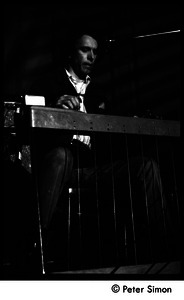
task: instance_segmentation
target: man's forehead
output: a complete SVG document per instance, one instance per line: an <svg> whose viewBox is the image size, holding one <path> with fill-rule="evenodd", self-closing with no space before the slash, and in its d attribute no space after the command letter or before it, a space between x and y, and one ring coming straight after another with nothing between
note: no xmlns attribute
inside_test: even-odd
<svg viewBox="0 0 184 300"><path fill-rule="evenodd" d="M98 47L98 44L96 39L89 35L84 34L84 35L81 36L78 40L76 44L77 47L85 46L87 47L94 48L94 49Z"/></svg>

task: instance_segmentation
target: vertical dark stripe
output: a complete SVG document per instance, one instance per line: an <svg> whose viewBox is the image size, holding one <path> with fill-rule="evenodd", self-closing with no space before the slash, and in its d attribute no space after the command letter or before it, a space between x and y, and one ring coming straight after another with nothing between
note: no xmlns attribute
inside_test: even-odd
<svg viewBox="0 0 184 300"><path fill-rule="evenodd" d="M43 241L44 237L43 236L43 230L41 225L40 212L40 206L38 202L38 215L39 231L39 236L40 246L41 262L42 270L42 274L45 274L45 269L44 256ZM38 198L38 195L37 196Z"/></svg>
<svg viewBox="0 0 184 300"><path fill-rule="evenodd" d="M172 213L172 217L171 222L172 220L172 226L174 234L174 238L173 238L175 246L176 248L177 246L177 257L181 257L181 237L182 232L181 229L181 213L179 204L180 198L180 194L178 196L178 192L180 193L180 186L179 188L179 192L178 189L176 173L176 165L175 165L177 162L174 158L173 148L175 144L173 145L174 144L170 145L171 162L171 166L174 184L174 191L172 194L172 200L174 203L172 203L172 207L174 211ZM175 212L175 207L176 209L176 215Z"/></svg>
<svg viewBox="0 0 184 300"><path fill-rule="evenodd" d="M80 162L79 151L80 151L79 147L79 143L77 143L77 189L78 205L78 212L79 228L79 247L80 263L80 264L81 269L83 264L82 261L82 233L81 216L81 195L80 178ZM75 133L78 135L79 135L79 132Z"/></svg>
<svg viewBox="0 0 184 300"><path fill-rule="evenodd" d="M96 151L97 151L96 147L96 143L95 132L93 132L94 152L94 160L95 176L95 183L96 199L97 216L98 235L98 239L99 251L99 262L101 266L102 257L101 256L101 242L100 225L100 217L99 206L99 202L98 185L98 175L96 171L97 169L97 159L96 155L97 155Z"/></svg>
<svg viewBox="0 0 184 300"><path fill-rule="evenodd" d="M131 218L133 234L133 240L134 250L135 260L135 264L137 264L137 251L136 246L135 231L134 216L133 207L132 190L131 179L130 172L129 155L128 145L127 136L128 135L124 134L125 139L126 153L127 165L128 171L128 175L129 191L130 200L131 212Z"/></svg>
<svg viewBox="0 0 184 300"><path fill-rule="evenodd" d="M164 204L164 196L162 182L161 177L160 164L158 144L158 137L155 135L156 154L158 166L159 174L158 178L159 182L158 181L160 191L161 201L161 206L163 218L163 222L164 230L165 240L167 252L167 257L169 252L168 246L167 233L166 222L166 218Z"/></svg>
<svg viewBox="0 0 184 300"><path fill-rule="evenodd" d="M68 193L68 271L70 268L70 258L71 260L70 254L71 256L70 250L71 234L71 200L72 188L69 188Z"/></svg>
<svg viewBox="0 0 184 300"><path fill-rule="evenodd" d="M146 185L145 178L145 168L144 153L142 137L142 135L139 135L140 139L141 149L141 153L143 168L143 173L144 189L145 200L146 210L146 214L148 227L149 245L151 257L151 262L153 258L152 252L151 237L150 226L149 213L148 202L148 198Z"/></svg>
<svg viewBox="0 0 184 300"><path fill-rule="evenodd" d="M178 213L178 222L180 225L180 210L179 203L178 190L176 176L176 172L174 160L173 148L174 147L170 146L171 158L173 173L174 186L174 190L176 197L177 215Z"/></svg>
<svg viewBox="0 0 184 300"><path fill-rule="evenodd" d="M118 247L117 230L117 224L116 207L116 203L115 188L114 175L113 158L112 149L113 151L112 146L112 142L111 133L109 133L110 150L111 167L111 173L112 185L112 189L113 205L113 210L114 224L115 240L115 248L116 252L117 264L119 261L119 251Z"/></svg>
<svg viewBox="0 0 184 300"><path fill-rule="evenodd" d="M127 232L126 223L124 226L124 240L125 254L125 261L128 261L128 249L127 246L128 248L127 236Z"/></svg>
<svg viewBox="0 0 184 300"><path fill-rule="evenodd" d="M41 223L41 211L40 207L39 190L38 185L39 187L38 180L38 167L36 161L36 150L35 146L36 144L36 140L34 134L35 133L34 129L31 129L30 132L30 141L31 159L31 167L34 180L34 185L35 193L37 204L37 210L38 216L37 214L38 220L39 239L40 246L39 244L41 260L41 266L42 274L45 274L45 257L44 250L46 253L46 249L44 249L43 242L45 242L46 237L44 236L43 235L43 226Z"/></svg>

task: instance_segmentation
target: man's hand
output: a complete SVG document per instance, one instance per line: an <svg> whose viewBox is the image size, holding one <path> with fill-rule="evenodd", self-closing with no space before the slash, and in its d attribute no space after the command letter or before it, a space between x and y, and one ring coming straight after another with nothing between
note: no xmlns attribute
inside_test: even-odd
<svg viewBox="0 0 184 300"><path fill-rule="evenodd" d="M79 110L80 108L80 101L78 97L70 95L64 95L60 97L57 101L56 106L61 108L66 109Z"/></svg>

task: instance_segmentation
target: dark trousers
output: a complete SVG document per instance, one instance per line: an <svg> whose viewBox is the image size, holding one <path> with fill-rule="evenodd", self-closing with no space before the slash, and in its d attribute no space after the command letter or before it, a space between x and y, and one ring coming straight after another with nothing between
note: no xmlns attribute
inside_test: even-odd
<svg viewBox="0 0 184 300"><path fill-rule="evenodd" d="M85 167L77 169L74 165L74 159L72 151L69 147L56 147L42 156L39 171L39 193L41 204L41 208L42 222L44 227L48 227L52 218L53 213L61 196L64 186L73 187L79 185L82 187L95 187L96 180L99 188L100 189L107 190L111 188L114 193L125 195L130 199L137 198L134 202L134 206L137 207L140 214L143 209L143 201L151 209L153 206L156 213L155 217L158 217L160 209L157 209L157 203L159 200L159 206L164 208L164 200L160 175L158 167L155 161L147 158L137 157L131 157L128 162L124 159L108 163L99 167ZM145 199L144 201L139 198L140 196Z"/></svg>
<svg viewBox="0 0 184 300"><path fill-rule="evenodd" d="M126 223L126 229L131 232L133 244L135 239L140 244L148 248L149 240L149 235L152 236L152 250L159 253L161 247L165 240L165 231L168 220L167 215L167 210L158 165L151 159L139 157L129 157L128 161L124 159L111 162L102 166L76 168L73 154L71 148L62 146L64 147L56 147L47 152L42 158L40 163L38 180L41 218L42 225L44 229L49 229L54 213L60 201L62 202L63 190L70 188L82 188L97 189L100 196L100 206L104 212L108 210L110 198L114 201L110 208L114 210L117 216L117 221L121 227Z"/></svg>

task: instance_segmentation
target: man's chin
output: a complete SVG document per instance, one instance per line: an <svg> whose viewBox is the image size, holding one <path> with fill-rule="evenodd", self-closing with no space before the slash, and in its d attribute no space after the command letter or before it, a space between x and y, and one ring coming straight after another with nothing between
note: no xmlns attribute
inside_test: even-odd
<svg viewBox="0 0 184 300"><path fill-rule="evenodd" d="M86 75L90 74L92 70L92 66L87 65L83 66L83 67L82 71L83 69L83 73L87 74Z"/></svg>
<svg viewBox="0 0 184 300"><path fill-rule="evenodd" d="M91 71L83 71L81 75L81 77L86 78L86 76L91 74Z"/></svg>
<svg viewBox="0 0 184 300"><path fill-rule="evenodd" d="M91 74L92 73L92 69L90 68L91 69L87 68L82 68L79 75L80 75L81 78L86 78L86 76Z"/></svg>

